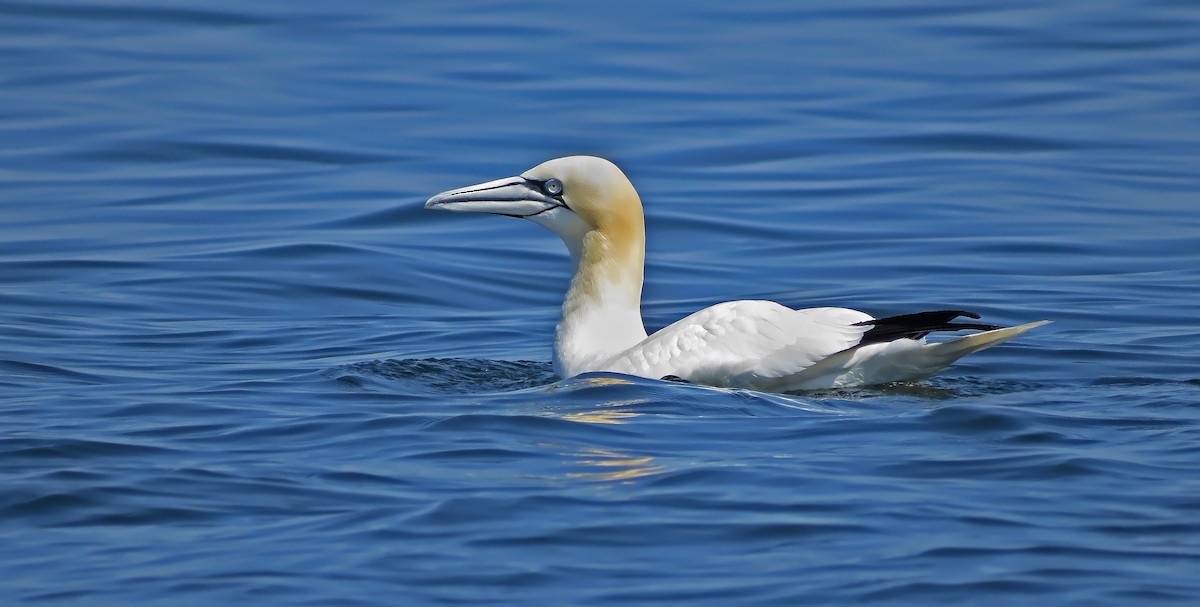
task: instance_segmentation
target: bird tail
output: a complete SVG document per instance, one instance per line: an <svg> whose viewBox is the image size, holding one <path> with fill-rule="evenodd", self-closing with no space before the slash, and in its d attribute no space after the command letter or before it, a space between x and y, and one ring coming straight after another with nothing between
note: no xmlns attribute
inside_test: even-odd
<svg viewBox="0 0 1200 607"><path fill-rule="evenodd" d="M1052 321L1043 320L1010 327L996 329L973 334L948 341L926 346L924 354L928 356L932 364L945 366L964 356L1010 340L1028 331Z"/></svg>
<svg viewBox="0 0 1200 607"><path fill-rule="evenodd" d="M818 390L840 387L870 385L923 379L943 370L959 358L1004 342L1050 322L1044 320L1011 327L989 330L944 342L934 343L905 339L854 347L835 354L798 373L762 382L757 388L772 391Z"/></svg>

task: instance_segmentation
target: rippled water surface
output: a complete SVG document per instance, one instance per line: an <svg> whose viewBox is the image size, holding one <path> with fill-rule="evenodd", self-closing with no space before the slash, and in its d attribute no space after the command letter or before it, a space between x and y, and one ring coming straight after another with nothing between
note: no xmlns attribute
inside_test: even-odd
<svg viewBox="0 0 1200 607"><path fill-rule="evenodd" d="M1200 594L1200 164L1200 13L1193 2L770 2L446 3L4 0L0 6L0 604L67 605L545 605L688 604L707 605L1192 605ZM707 304L734 298L771 298L793 306L846 305L879 315L960 306L1005 325L1050 318L1055 323L981 354L922 384L811 394L775 395L600 374L557 380L549 367L551 334L570 267L561 243L535 226L503 218L425 213L420 204L433 192L517 173L554 155L603 154L624 166L646 200L649 236L645 318L652 330Z"/></svg>

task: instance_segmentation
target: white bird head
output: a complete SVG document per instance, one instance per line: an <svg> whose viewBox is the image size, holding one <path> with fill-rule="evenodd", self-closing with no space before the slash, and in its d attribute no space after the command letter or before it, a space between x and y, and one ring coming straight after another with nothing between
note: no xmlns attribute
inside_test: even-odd
<svg viewBox="0 0 1200 607"><path fill-rule="evenodd" d="M426 202L425 208L450 211L487 213L528 219L553 231L566 243L574 259L579 260L584 241L589 233L598 232L615 244L639 245L644 242L644 222L640 198L628 179L616 165L605 159L592 156L570 156L546 161L517 176L487 182L448 191L435 195Z"/></svg>

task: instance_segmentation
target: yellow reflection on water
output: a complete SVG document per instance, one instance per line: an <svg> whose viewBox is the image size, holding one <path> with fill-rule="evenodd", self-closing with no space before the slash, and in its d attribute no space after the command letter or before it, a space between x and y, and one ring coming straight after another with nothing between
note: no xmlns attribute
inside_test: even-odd
<svg viewBox="0 0 1200 607"><path fill-rule="evenodd" d="M632 385L633 382L620 377L606 376L599 377L592 377L582 378L582 383L594 386L627 385Z"/></svg>
<svg viewBox="0 0 1200 607"><path fill-rule="evenodd" d="M647 401L644 399L610 400L596 404L602 408L591 411L564 413L551 413L557 417L570 421L585 423L608 424L624 424L627 419L640 416L638 412L615 410L615 408L636 405ZM577 378L572 388L576 387L580 384L597 387L602 386L629 385L634 383L626 379L619 377L600 376L594 377Z"/></svg>
<svg viewBox="0 0 1200 607"><path fill-rule="evenodd" d="M608 424L624 424L626 419L637 417L641 414L635 412L627 411L597 410L596 411L567 413L563 414L559 417L566 420L585 423Z"/></svg>
<svg viewBox="0 0 1200 607"><path fill-rule="evenodd" d="M601 482L622 481L644 477L664 472L667 468L655 463L654 457L634 455L597 447L584 447L581 451L567 453L574 465L583 471L567 472L566 478ZM570 421L592 424L624 424L643 414L621 408L647 403L647 399L634 399L610 400L593 404L593 410L578 412L548 412L551 416ZM622 377L601 376L578 378L559 385L556 389L576 389L580 387L591 387L629 385L634 383Z"/></svg>
<svg viewBox="0 0 1200 607"><path fill-rule="evenodd" d="M580 459L576 460L579 465L600 468L600 470L568 473L568 478L572 478L599 481L616 481L633 479L657 474L666 470L665 466L654 464L654 458L650 456L639 457L598 448L588 448L579 454Z"/></svg>

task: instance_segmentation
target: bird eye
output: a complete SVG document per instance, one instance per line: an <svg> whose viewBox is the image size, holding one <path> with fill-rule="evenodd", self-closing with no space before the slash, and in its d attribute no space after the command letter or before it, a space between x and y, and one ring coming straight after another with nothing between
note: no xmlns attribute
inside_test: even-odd
<svg viewBox="0 0 1200 607"><path fill-rule="evenodd" d="M550 178L543 183L543 190L548 194L552 196L560 196L563 192L563 185L561 181L555 178Z"/></svg>

